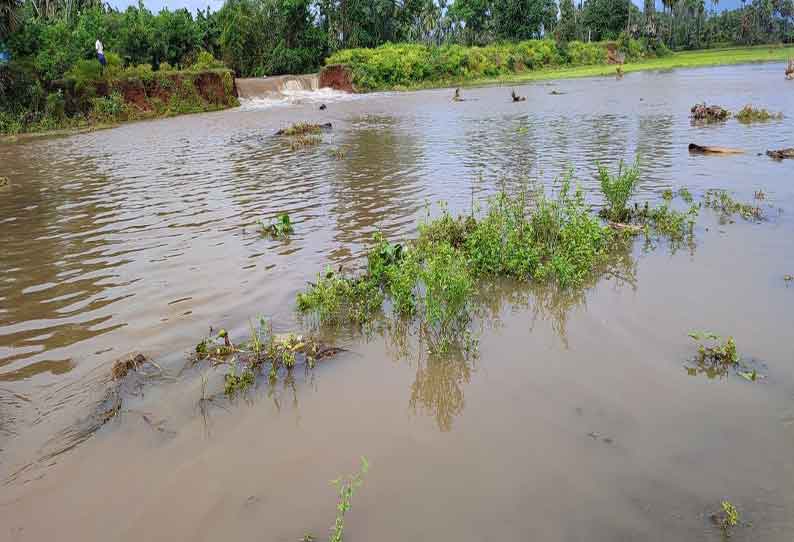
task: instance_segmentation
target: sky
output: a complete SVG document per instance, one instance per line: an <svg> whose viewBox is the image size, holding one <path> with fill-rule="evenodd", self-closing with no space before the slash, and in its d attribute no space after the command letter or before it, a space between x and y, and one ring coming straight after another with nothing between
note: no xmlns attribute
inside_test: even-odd
<svg viewBox="0 0 794 542"><path fill-rule="evenodd" d="M159 11L164 7L171 9L188 8L192 13L199 9L204 9L209 6L213 10L219 9L223 4L223 0L144 0L144 4L153 12ZM137 0L106 0L112 6L118 9L124 9L131 5L137 5ZM720 0L719 5L719 9L732 9L741 5L741 0ZM640 0L634 0L635 4L642 7L644 1ZM707 0L706 5L709 10L711 7L711 1ZM661 1L657 0L657 9L661 9Z"/></svg>

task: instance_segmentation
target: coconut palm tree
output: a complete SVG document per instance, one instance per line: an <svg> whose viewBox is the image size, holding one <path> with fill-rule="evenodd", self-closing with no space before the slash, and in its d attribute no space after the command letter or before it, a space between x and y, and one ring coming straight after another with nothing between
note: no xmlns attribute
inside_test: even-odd
<svg viewBox="0 0 794 542"><path fill-rule="evenodd" d="M16 22L16 12L19 6L18 0L0 0L0 40L4 39L13 29Z"/></svg>

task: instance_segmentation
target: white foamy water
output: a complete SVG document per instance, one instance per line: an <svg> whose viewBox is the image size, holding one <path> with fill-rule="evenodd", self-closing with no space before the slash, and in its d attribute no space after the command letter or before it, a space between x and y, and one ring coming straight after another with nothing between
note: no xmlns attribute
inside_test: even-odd
<svg viewBox="0 0 794 542"><path fill-rule="evenodd" d="M329 88L323 88L315 90L308 90L286 88L277 92L270 93L260 96L240 99L241 108L245 110L259 110L307 103L312 104L346 102L361 99L361 95L354 94L336 90Z"/></svg>

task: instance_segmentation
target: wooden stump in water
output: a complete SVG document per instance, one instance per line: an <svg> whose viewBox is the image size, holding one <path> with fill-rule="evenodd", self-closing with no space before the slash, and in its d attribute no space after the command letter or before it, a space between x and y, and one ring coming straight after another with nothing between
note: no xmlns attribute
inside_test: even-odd
<svg viewBox="0 0 794 542"><path fill-rule="evenodd" d="M688 149L690 153L705 154L744 154L744 150L717 146L703 146L693 143L689 143Z"/></svg>

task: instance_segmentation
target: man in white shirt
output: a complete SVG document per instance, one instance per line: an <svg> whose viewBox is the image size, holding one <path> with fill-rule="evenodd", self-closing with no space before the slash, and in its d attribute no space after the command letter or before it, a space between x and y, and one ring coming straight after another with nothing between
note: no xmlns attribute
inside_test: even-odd
<svg viewBox="0 0 794 542"><path fill-rule="evenodd" d="M95 45L98 60L103 68L105 67L106 63L106 59L104 54L103 45L99 39L97 39Z"/></svg>

